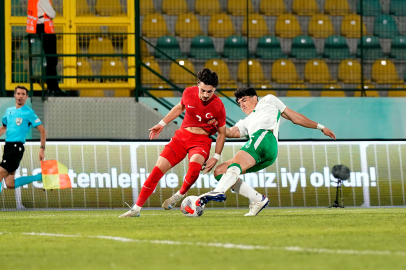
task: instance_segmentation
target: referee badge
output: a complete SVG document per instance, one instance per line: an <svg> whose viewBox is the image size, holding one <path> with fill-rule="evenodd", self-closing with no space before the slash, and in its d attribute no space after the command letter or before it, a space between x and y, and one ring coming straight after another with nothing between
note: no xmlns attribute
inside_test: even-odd
<svg viewBox="0 0 406 270"><path fill-rule="evenodd" d="M24 121L23 120L22 118L18 118L17 116L16 121L17 126L22 125L20 124Z"/></svg>

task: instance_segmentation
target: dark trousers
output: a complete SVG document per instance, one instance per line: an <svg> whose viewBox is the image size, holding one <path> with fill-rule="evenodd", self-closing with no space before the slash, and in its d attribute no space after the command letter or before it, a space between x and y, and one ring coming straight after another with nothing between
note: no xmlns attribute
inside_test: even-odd
<svg viewBox="0 0 406 270"><path fill-rule="evenodd" d="M45 33L44 28L44 24L37 24L37 34L42 34L44 35L40 35L40 38L42 42L42 46L45 54L56 54L57 52L57 44L56 35L54 34L44 34ZM57 76L57 68L58 58L56 57L46 57L47 64L46 69L46 75L49 76ZM46 81L48 91L49 90L59 90L58 79L48 79Z"/></svg>

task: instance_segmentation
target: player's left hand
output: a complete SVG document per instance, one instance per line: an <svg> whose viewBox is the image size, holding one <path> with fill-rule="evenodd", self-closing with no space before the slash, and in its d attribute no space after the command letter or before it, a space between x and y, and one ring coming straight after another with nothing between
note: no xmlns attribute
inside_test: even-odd
<svg viewBox="0 0 406 270"><path fill-rule="evenodd" d="M324 127L322 131L324 135L325 135L335 140L336 138L335 134L329 129L325 127Z"/></svg>
<svg viewBox="0 0 406 270"><path fill-rule="evenodd" d="M43 161L45 157L44 149L42 148L40 148L39 155L40 162L41 161Z"/></svg>
<svg viewBox="0 0 406 270"><path fill-rule="evenodd" d="M204 174L205 174L211 171L218 161L216 158L211 158L206 162L204 167L202 167L203 173Z"/></svg>
<svg viewBox="0 0 406 270"><path fill-rule="evenodd" d="M150 129L149 130L150 132L149 137L152 141L154 138L158 139L160 133L163 129L164 127L159 124L156 125Z"/></svg>

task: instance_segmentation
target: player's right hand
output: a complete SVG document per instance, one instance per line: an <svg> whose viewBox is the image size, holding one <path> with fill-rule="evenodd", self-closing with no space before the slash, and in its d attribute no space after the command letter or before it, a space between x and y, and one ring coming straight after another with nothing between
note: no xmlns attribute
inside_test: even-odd
<svg viewBox="0 0 406 270"><path fill-rule="evenodd" d="M150 129L148 130L150 131L149 138L152 140L156 138L156 139L158 138L160 133L163 129L164 127L159 124L156 125Z"/></svg>

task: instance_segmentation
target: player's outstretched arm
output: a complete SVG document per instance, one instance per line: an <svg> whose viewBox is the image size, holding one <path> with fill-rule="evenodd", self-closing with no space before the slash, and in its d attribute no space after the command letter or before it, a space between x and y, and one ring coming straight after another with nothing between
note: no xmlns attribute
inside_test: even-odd
<svg viewBox="0 0 406 270"><path fill-rule="evenodd" d="M305 116L290 109L286 107L282 114L281 113L282 117L291 121L296 125L300 125L307 128L320 129L323 133L325 135L335 140L336 138L335 134L329 129L311 120Z"/></svg>
<svg viewBox="0 0 406 270"><path fill-rule="evenodd" d="M225 125L223 126L218 128L218 133L216 141L215 153L214 156L207 161L204 169L203 174L205 174L210 171L211 171L218 161L220 157L221 153L223 149L226 137L226 127Z"/></svg>
<svg viewBox="0 0 406 270"><path fill-rule="evenodd" d="M7 128L6 126L1 126L0 129L0 136L1 136L6 132Z"/></svg>
<svg viewBox="0 0 406 270"><path fill-rule="evenodd" d="M45 156L44 150L45 152L46 137L46 133L45 129L42 124L36 127L39 130L40 134L41 145L39 153L39 157L40 161L43 161Z"/></svg>
<svg viewBox="0 0 406 270"><path fill-rule="evenodd" d="M163 130L164 126L170 122L175 119L185 110L185 106L180 103L176 105L175 105L167 115L156 125L150 129L149 128L150 133L149 137L151 140L155 138L158 138L161 131Z"/></svg>

